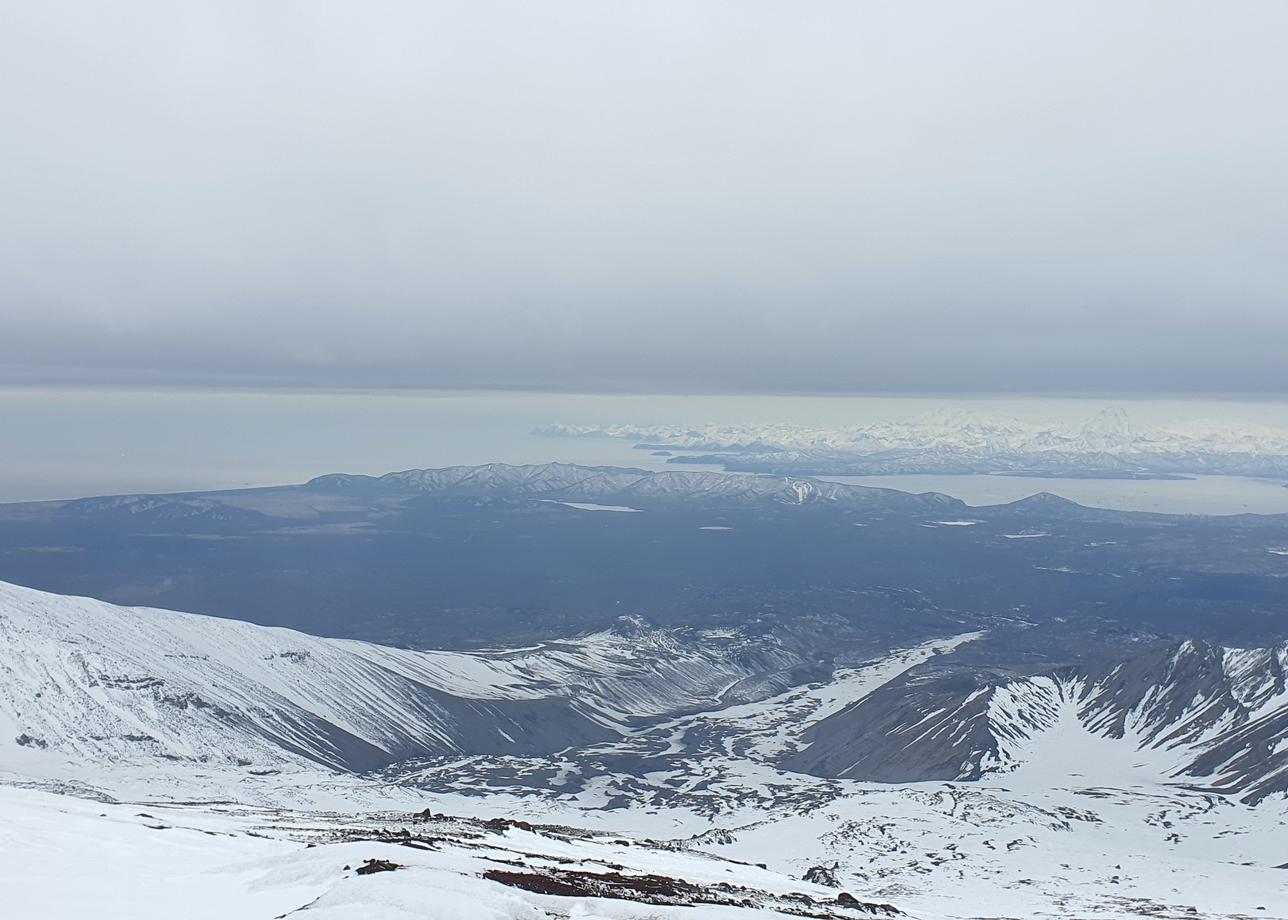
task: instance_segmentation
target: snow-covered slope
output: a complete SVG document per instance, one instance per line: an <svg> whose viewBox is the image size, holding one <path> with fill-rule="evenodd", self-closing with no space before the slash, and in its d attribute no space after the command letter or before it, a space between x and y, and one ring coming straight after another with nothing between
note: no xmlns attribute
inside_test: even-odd
<svg viewBox="0 0 1288 920"><path fill-rule="evenodd" d="M1284 686L1288 644L1258 649L1233 649L1191 641L1149 651L1117 664L1059 671L1050 675L1000 681L989 672L946 671L891 684L814 727L807 736L808 746L789 760L794 767L823 775L898 781L921 779L972 779L1019 770L1052 742L1048 735L1062 733L1067 755L1102 759L1109 750L1161 779L1170 778L1255 800L1288 790L1288 689Z"/></svg>
<svg viewBox="0 0 1288 920"><path fill-rule="evenodd" d="M405 650L222 619L59 596L0 583L0 766L15 769L52 758L98 763L197 762L258 771L312 763L343 771L369 771L416 758L464 754L539 756L664 730L668 719L737 704L754 704L807 673L800 652L769 636L655 630L626 619L614 630L520 650L481 653ZM1190 641L1175 647L1150 650L1117 664L1000 681L990 672L945 667L902 674L902 665L874 684L875 668L865 671L863 694L775 730L795 739L785 765L807 773L891 782L977 778L1023 765L1040 735L1073 720L1090 743L1105 738L1151 762L1158 776L1178 778L1255 800L1288 790L1288 644L1264 649L1230 649ZM744 710L733 709L692 736L718 731L726 750L749 751L755 734L733 718ZM847 671L840 671L829 686L842 688Z"/></svg>
<svg viewBox="0 0 1288 920"><path fill-rule="evenodd" d="M348 640L327 639L230 620L142 608L124 608L89 599L58 596L0 583L0 765L51 756L112 763L152 759L226 762L252 769L309 761L344 770L370 769L413 756L455 753L539 753L616 737L634 720L714 705L721 692L740 680L798 664L793 653L771 641L665 633L628 621L616 630L524 650L477 653L402 650Z"/></svg>
<svg viewBox="0 0 1288 920"><path fill-rule="evenodd" d="M1282 760L1285 649L1233 650L1188 643L1135 656L1119 665L1010 680L952 665L955 657L988 641L979 632L948 636L781 686L772 676L799 664L795 652L762 636L657 632L637 622L580 639L500 653L414 652L162 611L125 608L0 585L0 884L5 907L24 916L132 918L284 916L304 908L317 917L655 920L889 916L886 904L922 920L1019 917L1282 917L1282 852L1288 801L1272 792ZM333 773L325 767L355 768L359 754L385 764L408 750L423 758L374 774ZM822 778L793 771L794 760L832 755L843 767ZM936 781L915 772L928 766L952 771ZM882 768L895 783L861 782ZM1212 776L1194 780L1207 757Z"/></svg>
<svg viewBox="0 0 1288 920"><path fill-rule="evenodd" d="M246 808L160 805L126 806L0 786L0 886L7 915L26 918L104 918L108 920L233 920L301 915L320 920L555 920L661 920L768 920L792 915L843 920L900 915L891 904L861 901L847 892L712 854L611 834L493 819L388 812L373 819Z"/></svg>

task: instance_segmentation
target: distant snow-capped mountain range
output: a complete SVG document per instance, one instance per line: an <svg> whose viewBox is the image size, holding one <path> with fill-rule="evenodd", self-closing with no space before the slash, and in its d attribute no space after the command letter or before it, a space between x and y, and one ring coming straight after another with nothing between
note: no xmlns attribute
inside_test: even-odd
<svg viewBox="0 0 1288 920"><path fill-rule="evenodd" d="M675 458L680 462L717 462L734 471L826 474L1032 472L1049 475L1164 476L1215 473L1270 476L1288 475L1288 429L1222 420L1179 422L1136 429L1122 408L1107 408L1081 424L1039 423L954 409L942 410L906 420L827 428L792 425L731 425L579 426L558 424L536 429L538 435L573 437L612 437L662 449L717 453L717 457Z"/></svg>
<svg viewBox="0 0 1288 920"><path fill-rule="evenodd" d="M695 450L850 450L861 452L888 450L917 450L950 447L965 451L990 452L1057 450L1076 452L1171 452L1191 450L1223 453L1288 454L1288 429L1222 421L1192 421L1136 429L1122 408L1106 408L1081 424L1044 424L950 408L906 420L878 422L862 425L826 428L781 424L765 426L739 425L576 426L557 424L538 429L540 434L560 436L605 436Z"/></svg>

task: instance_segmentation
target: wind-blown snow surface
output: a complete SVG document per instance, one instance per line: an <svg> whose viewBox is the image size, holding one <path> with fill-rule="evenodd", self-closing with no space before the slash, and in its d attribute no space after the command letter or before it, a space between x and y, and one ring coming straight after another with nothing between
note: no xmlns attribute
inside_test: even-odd
<svg viewBox="0 0 1288 920"><path fill-rule="evenodd" d="M1173 750L1152 741L1177 739L1190 751L1229 731L1258 722L1277 709L1276 653L1181 647L1098 676L1006 680L974 698L987 714L998 768L979 781L876 783L799 774L783 767L783 756L809 751L823 726L867 734L867 744L917 745L932 735L973 742L968 721L939 720L948 704L930 706L890 739L880 724L852 725L855 712L911 685L978 635L948 637L837 671L826 681L790 687L766 699L740 692L745 673L791 660L783 649L755 650L735 633L709 633L693 644L640 627L520 651L483 654L410 652L189 615L127 608L0 585L0 892L17 916L132 918L282 916L308 906L305 916L325 918L745 918L775 916L861 917L874 914L838 896L893 905L913 917L1283 917L1288 809L1278 793L1252 804L1173 776ZM387 758L417 744L443 755L364 777L340 771L348 744ZM539 706L523 746L505 741L526 724L517 706ZM353 871L372 858L403 867L366 876ZM723 903L678 906L693 890L720 895ZM669 893L664 904L623 898L641 888ZM471 737L493 747L469 755L462 739ZM524 770L558 779L526 784ZM746 663L752 652L784 660ZM590 725L593 737L565 741Z"/></svg>

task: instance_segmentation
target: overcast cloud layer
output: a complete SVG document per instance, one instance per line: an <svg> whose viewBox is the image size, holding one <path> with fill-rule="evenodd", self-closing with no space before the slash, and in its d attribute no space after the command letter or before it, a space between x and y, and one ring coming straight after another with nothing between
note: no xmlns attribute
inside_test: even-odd
<svg viewBox="0 0 1288 920"><path fill-rule="evenodd" d="M1288 385L1288 55L1288 4L1280 2L701 2L358 2L8 3L0 33L0 380L668 390L1066 390L1281 391Z"/></svg>

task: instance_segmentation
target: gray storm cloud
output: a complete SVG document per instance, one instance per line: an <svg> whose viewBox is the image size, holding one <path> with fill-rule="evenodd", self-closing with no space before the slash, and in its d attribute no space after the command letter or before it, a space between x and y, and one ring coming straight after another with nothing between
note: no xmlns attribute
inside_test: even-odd
<svg viewBox="0 0 1288 920"><path fill-rule="evenodd" d="M1282 390L1288 383L1288 111L1280 97L1288 79L1288 5L1277 2L875 3L648 2L290 3L11 3L0 31L0 380L668 390Z"/></svg>

